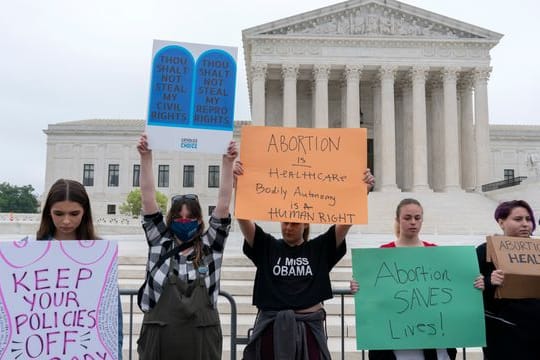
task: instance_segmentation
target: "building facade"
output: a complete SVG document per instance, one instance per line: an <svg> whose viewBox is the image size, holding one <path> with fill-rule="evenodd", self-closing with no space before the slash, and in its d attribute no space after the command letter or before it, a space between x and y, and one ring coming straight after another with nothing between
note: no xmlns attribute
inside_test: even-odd
<svg viewBox="0 0 540 360"><path fill-rule="evenodd" d="M45 181L45 193L58 178L68 178L75 179L83 183L92 199L93 210L98 215L119 214L120 205L125 202L129 192L138 187L139 157L136 148L137 141L145 126L144 120L83 120L54 124L50 124L44 132L47 136L47 161ZM217 155L185 153L156 152L154 156L154 173L157 189L169 197L181 193L197 193L201 200L204 213L208 214L217 197L221 160ZM540 126L500 125L490 125L490 139L491 149L487 151L491 172L488 182L501 181L509 176L536 179L540 173ZM240 127L251 123L246 121L236 121L234 136L239 143Z"/></svg>
<svg viewBox="0 0 540 360"><path fill-rule="evenodd" d="M381 191L431 191L478 190L481 185L490 181L488 100L487 83L491 71L489 51L502 39L500 34L392 0L353 0L243 30L243 38L253 123L259 125L314 127L367 127L371 153L369 161L378 178L377 189Z"/></svg>
<svg viewBox="0 0 540 360"><path fill-rule="evenodd" d="M392 211L376 208L395 202L406 192L438 210L440 218L432 218L434 224L447 223L447 214L456 214L465 209L482 209L480 214L470 214L470 223L491 222L491 212L498 200L506 198L507 190L482 193L482 184L527 176L531 190L540 177L540 126L489 125L487 84L490 72L490 51L501 38L501 34L392 0L352 0L248 29L242 32L249 89L252 121L235 121L235 139L239 141L239 129L246 124L297 127L363 127L368 129L368 163L377 178L377 188L370 202L370 226L377 232L393 222ZM98 215L117 214L130 191L138 187L139 159L136 149L137 140L145 126L144 120L81 120L49 125L47 130L47 159L45 192L56 179L63 177L76 179L84 183L91 197L94 210ZM155 152L154 171L158 191L169 197L177 193L198 193L206 216L210 212L217 196L221 161L220 156L202 154ZM450 225L448 231L481 231L488 225L464 230L461 224ZM519 197L519 189L513 189L512 196ZM534 208L540 210L540 202Z"/></svg>
<svg viewBox="0 0 540 360"><path fill-rule="evenodd" d="M47 160L45 180L45 194L53 183L59 178L68 178L77 180L84 184L92 200L92 206L97 215L119 214L120 205L124 203L130 191L138 188L140 171L139 156L136 147L140 135L145 129L145 120L81 120L48 125L44 131L47 136ZM199 196L204 214L208 214L215 205L219 188L221 157L216 155L204 154L161 152L155 152L154 157L154 172L157 190L169 197L183 193L195 193Z"/></svg>

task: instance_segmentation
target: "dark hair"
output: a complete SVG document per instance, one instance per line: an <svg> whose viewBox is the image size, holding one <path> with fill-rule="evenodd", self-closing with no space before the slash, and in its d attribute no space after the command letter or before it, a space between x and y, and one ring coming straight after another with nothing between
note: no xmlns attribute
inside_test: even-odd
<svg viewBox="0 0 540 360"><path fill-rule="evenodd" d="M307 242L309 239L310 228L310 224L309 223L305 223L304 226L304 230L302 236L304 241Z"/></svg>
<svg viewBox="0 0 540 360"><path fill-rule="evenodd" d="M169 228L173 220L181 211L183 205L186 205L191 217L198 220L200 224L197 232L193 240L194 258L193 262L196 268L199 266L204 255L203 252L203 243L201 237L205 230L201 206L197 198L192 196L175 196L171 201L171 206L166 217L166 223Z"/></svg>
<svg viewBox="0 0 540 360"><path fill-rule="evenodd" d="M532 229L531 234L535 231L536 227L536 223L533 211L529 204L523 200L512 200L510 201L506 201L499 204L496 209L494 213L494 217L497 222L501 219L504 220L508 217L514 208L521 207L526 209L531 219L532 223Z"/></svg>
<svg viewBox="0 0 540 360"><path fill-rule="evenodd" d="M91 210L89 197L83 185L75 180L63 179L59 179L51 186L44 205L42 209L42 214L40 226L35 237L39 240L46 240L53 237L56 230L51 214L51 208L55 203L65 201L71 201L80 204L83 209L83 214L80 225L76 229L77 240L94 240L99 238L96 234L94 229Z"/></svg>
<svg viewBox="0 0 540 360"><path fill-rule="evenodd" d="M396 214L394 226L394 232L395 234L398 239L400 234L399 219L402 207L406 206L407 205L415 205L419 206L422 210L423 212L423 208L419 201L415 199L411 198L405 198L400 201L396 209Z"/></svg>

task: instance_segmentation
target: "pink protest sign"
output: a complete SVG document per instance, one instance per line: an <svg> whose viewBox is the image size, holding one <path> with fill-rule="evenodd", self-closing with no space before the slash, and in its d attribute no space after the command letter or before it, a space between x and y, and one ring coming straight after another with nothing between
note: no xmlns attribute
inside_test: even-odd
<svg viewBox="0 0 540 360"><path fill-rule="evenodd" d="M33 241L24 239L19 241L0 243L0 359L95 360L113 360L118 358L118 326L117 243L104 240L70 241Z"/></svg>

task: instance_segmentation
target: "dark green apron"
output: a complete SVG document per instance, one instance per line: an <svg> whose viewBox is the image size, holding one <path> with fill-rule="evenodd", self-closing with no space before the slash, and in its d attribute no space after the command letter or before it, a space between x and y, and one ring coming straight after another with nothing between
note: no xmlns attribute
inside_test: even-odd
<svg viewBox="0 0 540 360"><path fill-rule="evenodd" d="M150 311L144 314L143 322L137 348L140 360L208 360L221 359L222 349L222 334L218 311L214 308L204 282L204 276L199 274L196 280L189 284L179 279L170 271L168 275L168 280L156 306ZM175 265L176 261L172 261Z"/></svg>

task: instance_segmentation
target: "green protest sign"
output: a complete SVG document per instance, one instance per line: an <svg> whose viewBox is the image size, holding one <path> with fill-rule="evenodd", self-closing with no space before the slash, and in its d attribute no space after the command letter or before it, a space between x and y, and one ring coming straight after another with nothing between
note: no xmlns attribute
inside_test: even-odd
<svg viewBox="0 0 540 360"><path fill-rule="evenodd" d="M357 349L412 349L485 346L485 331L482 298L482 293L473 286L474 279L479 275L479 269L475 249L471 246L421 247L370 249L352 249L353 276L359 283L359 289L355 297Z"/></svg>

